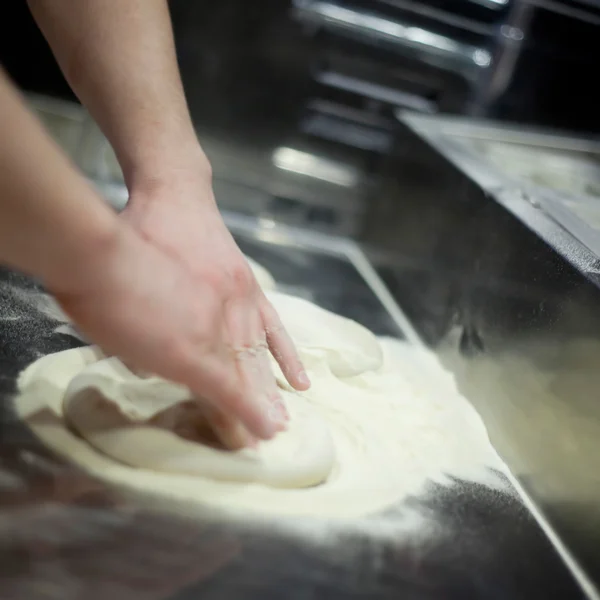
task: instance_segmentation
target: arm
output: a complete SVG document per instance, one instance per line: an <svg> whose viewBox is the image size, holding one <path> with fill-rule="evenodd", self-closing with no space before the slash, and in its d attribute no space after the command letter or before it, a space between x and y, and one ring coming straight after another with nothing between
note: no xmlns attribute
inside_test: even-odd
<svg viewBox="0 0 600 600"><path fill-rule="evenodd" d="M167 0L29 0L30 9L50 44L69 83L96 120L114 148L130 189L144 185L158 176L193 160L198 170L204 170L209 178L210 167L197 141L186 103L177 65Z"/></svg>
<svg viewBox="0 0 600 600"><path fill-rule="evenodd" d="M112 144L124 173L129 192L129 204L123 215L143 236L162 250L176 256L196 279L229 289L226 294L241 311L236 319L247 332L232 334L238 346L262 346L265 339L290 383L299 390L307 389L310 384L292 343L264 295L258 293L246 262L223 223L213 195L210 166L195 136L178 71L168 9L167 0L29 0L30 7L50 43L69 82L96 119Z"/></svg>
<svg viewBox="0 0 600 600"><path fill-rule="evenodd" d="M254 355L249 356L248 369L241 370L231 356L231 349L238 346L237 340L228 338L221 308L227 302L232 290L222 285L211 285L193 275L181 260L151 243L134 227L116 216L47 136L42 127L25 107L18 94L0 69L0 249L0 262L42 279L77 325L109 354L118 355L132 365L188 386L197 397L205 399L212 408L215 422L228 424L222 435L225 443L238 447L251 443L256 438L269 438L284 427L282 411L272 411L280 396L265 396L260 389L270 383L248 381L249 373L255 373Z"/></svg>
<svg viewBox="0 0 600 600"><path fill-rule="evenodd" d="M257 285L249 267L222 220L213 195L210 166L196 138L178 72L166 0L29 0L30 7L53 49L70 84L93 115L115 149L127 183L130 200L121 218L157 254L173 262L171 269L185 273L178 286L172 286L169 298L176 298L185 286L196 306L188 312L186 323L179 323L181 341L194 336L214 349L202 357L198 347L188 355L197 354L183 375L165 375L165 369L147 368L179 382L201 381L202 385L187 383L194 390L207 390L207 371L211 371L211 399L219 412L224 406L257 437L271 437L286 416L268 359L269 349L292 386L302 391L310 385L292 342L270 303ZM161 344L147 344L146 349L160 349ZM219 369L209 369L218 357ZM244 445L231 439L227 445ZM166 294L167 285L156 293ZM149 311L146 327L152 322ZM233 432L235 427L222 428Z"/></svg>
<svg viewBox="0 0 600 600"><path fill-rule="evenodd" d="M0 261L41 279L51 288L68 290L73 281L82 281L100 253L106 254L116 242L118 221L83 177L78 174L46 135L42 127L24 106L18 94L0 70L0 194Z"/></svg>

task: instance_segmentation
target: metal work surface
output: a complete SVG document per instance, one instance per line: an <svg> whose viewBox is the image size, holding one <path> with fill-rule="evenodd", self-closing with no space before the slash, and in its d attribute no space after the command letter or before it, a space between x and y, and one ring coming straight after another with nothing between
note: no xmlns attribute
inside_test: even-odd
<svg viewBox="0 0 600 600"><path fill-rule="evenodd" d="M562 545L571 564L578 570L590 594L597 594L600 578L600 477L598 442L600 435L598 360L600 353L600 259L592 250L545 209L547 199L558 197L548 188L528 184L499 171L485 156L472 150L478 140L556 148L563 152L589 152L593 141L457 119L409 116L403 119L413 133L413 139L398 145L390 162L389 197L402 198L395 211L372 226L373 244L385 239L387 253L369 252L370 259L422 339L454 375L461 393L471 401L482 416L494 444L553 537ZM565 196L563 201L579 201L575 196ZM389 232L384 228L387 222L395 224Z"/></svg>
<svg viewBox="0 0 600 600"><path fill-rule="evenodd" d="M192 507L173 505L100 482L51 455L12 417L10 398L18 371L39 356L81 344L77 339L56 330L61 324L43 292L28 279L6 271L0 271L0 389L3 395L0 428L0 585L2 598L56 599L243 598L440 598L546 599L583 597L557 553L506 481L497 489L453 479L446 486L432 483L417 497L411 497L382 514L364 518L354 526L336 526L321 520L298 521L297 529L279 529L276 520L244 525L212 521ZM233 217L228 220L245 252L268 267L285 290L308 297L326 307L364 323L378 333L412 340L415 333L401 331L402 316L379 288L381 284L359 250L351 243L292 231Z"/></svg>
<svg viewBox="0 0 600 600"><path fill-rule="evenodd" d="M545 239L563 251L572 254L573 238L584 246L578 253L582 258L588 248L594 255L593 263L600 258L600 143L592 138L573 137L557 132L541 132L534 129L455 118L432 118L399 113L400 118L419 135L430 142L443 155L484 189L490 192Z"/></svg>

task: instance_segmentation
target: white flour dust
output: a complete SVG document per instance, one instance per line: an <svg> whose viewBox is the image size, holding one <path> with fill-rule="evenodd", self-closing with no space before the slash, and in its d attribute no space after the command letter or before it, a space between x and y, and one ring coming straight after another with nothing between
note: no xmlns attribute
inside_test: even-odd
<svg viewBox="0 0 600 600"><path fill-rule="evenodd" d="M74 377L104 357L94 348L76 349L48 356L37 361L21 374L15 407L19 415L45 444L102 478L173 500L191 501L222 513L247 517L318 517L330 520L345 520L382 514L409 496L422 493L429 481L447 485L450 477L479 482L495 487L504 487L504 481L495 473L506 469L489 442L483 422L472 407L458 392L453 377L442 369L434 355L427 350L396 340L370 337L334 315L286 300L289 309L280 311L284 323L289 328L314 385L301 397L309 405L313 415L328 427L335 450L335 460L325 481L312 487L280 488L256 481L224 481L206 476L151 469L148 464L136 465L134 456L145 443L149 449L159 439L181 459L186 449L179 443L176 447L147 423L130 423L117 433L121 449L130 444L132 458L127 465L111 453L111 446L105 441L100 450L66 426L62 410L65 391ZM316 327L300 330L304 311L319 322ZM249 458L255 461L273 461L273 453L266 452ZM380 346L380 357L374 359L372 344ZM295 402L293 395L286 402Z"/></svg>

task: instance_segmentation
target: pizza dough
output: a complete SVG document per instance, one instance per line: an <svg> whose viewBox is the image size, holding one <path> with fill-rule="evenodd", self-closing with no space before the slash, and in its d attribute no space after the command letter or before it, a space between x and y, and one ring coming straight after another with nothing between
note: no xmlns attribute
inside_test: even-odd
<svg viewBox="0 0 600 600"><path fill-rule="evenodd" d="M244 483L257 482L274 487L300 488L318 484L327 479L334 465L334 446L326 424L311 412L310 405L298 394L282 391L291 416L289 430L253 449L231 452L219 447L215 437L211 435L200 405L194 401L187 389L156 377L142 379L133 374L117 358L109 358L90 365L72 380L66 391L63 406L63 418L82 438L99 451L124 464L153 471L207 477L214 480Z"/></svg>
<svg viewBox="0 0 600 600"><path fill-rule="evenodd" d="M208 477L212 479L242 483L257 482L275 487L300 488L318 484L327 479L334 465L334 447L327 425L312 409L306 399L289 389L281 392L291 417L289 429L256 448L233 452L206 444L207 424L196 402L186 388L156 377L141 378L133 374L116 358L106 358L87 367L71 381L66 391L62 409L66 423L96 449L118 461L135 467L164 472ZM354 376L382 365L382 353L376 337L360 325L299 299L272 292L268 295L304 356L310 355L311 362L322 362L337 377ZM179 432L183 427L186 436Z"/></svg>
<svg viewBox="0 0 600 600"><path fill-rule="evenodd" d="M296 344L301 350L304 360L313 363L325 363L333 375L340 378L348 378L379 369L383 361L382 349L376 337L367 329L356 322L331 313L305 300L275 292L267 292L266 295L277 311L288 332Z"/></svg>
<svg viewBox="0 0 600 600"><path fill-rule="evenodd" d="M214 447L207 434L201 413L185 389L154 377L136 377L116 359L104 357L96 347L86 347L47 356L35 362L20 375L15 406L18 415L44 443L103 479L154 494L191 501L232 515L315 516L339 519L374 513L413 493L418 493L429 479L445 483L448 475L490 481L489 468L502 469L502 464L490 445L483 424L473 409L457 392L452 377L442 371L431 353L395 340L379 340L365 328L303 300L266 291L295 342L313 383L309 391L300 394L287 387L280 372L276 373L292 417L290 429L255 449L229 453Z"/></svg>

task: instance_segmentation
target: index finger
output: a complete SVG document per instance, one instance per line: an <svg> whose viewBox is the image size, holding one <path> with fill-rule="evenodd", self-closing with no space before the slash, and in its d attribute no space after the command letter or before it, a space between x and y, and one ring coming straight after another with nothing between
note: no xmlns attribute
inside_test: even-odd
<svg viewBox="0 0 600 600"><path fill-rule="evenodd" d="M310 381L298 354L293 341L287 332L277 312L273 306L264 295L260 301L260 310L266 335L268 347L271 353L277 362L288 382L298 391L306 391L310 386Z"/></svg>

